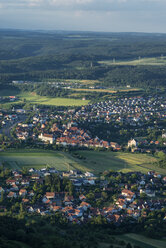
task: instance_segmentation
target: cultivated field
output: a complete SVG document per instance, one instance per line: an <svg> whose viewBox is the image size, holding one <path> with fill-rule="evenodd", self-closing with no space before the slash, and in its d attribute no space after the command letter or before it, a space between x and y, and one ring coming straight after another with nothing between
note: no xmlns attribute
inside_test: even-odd
<svg viewBox="0 0 166 248"><path fill-rule="evenodd" d="M37 95L34 93L22 93L17 95L18 96L20 100L16 101L17 102L12 102L12 104L14 104L22 103L24 99L25 99L27 103L43 105L62 106L80 106L88 104L89 101L85 100L76 99L68 98L54 98L45 96L41 96ZM11 103L7 103L10 104L11 104Z"/></svg>
<svg viewBox="0 0 166 248"><path fill-rule="evenodd" d="M162 169L155 166L153 163L157 160L150 155L142 154L123 153L121 152L109 152L83 151L77 151L78 154L83 156L82 164L90 170L98 173L107 170L112 170L125 172L134 171L140 171L146 173L150 170L155 170L155 171L165 175L166 173L166 169Z"/></svg>
<svg viewBox="0 0 166 248"><path fill-rule="evenodd" d="M67 156L67 154L60 152L55 152L39 150L18 150L16 151L1 152L0 155L0 163L4 163L6 167L10 168L11 169L20 169L23 167L32 168L30 167L37 168L41 168L47 166L56 168L56 169L61 171L65 171L69 169L73 169L74 167L79 169L86 170L86 168L85 168Z"/></svg>
<svg viewBox="0 0 166 248"><path fill-rule="evenodd" d="M94 92L109 93L117 93L118 91L121 92L128 92L135 91L139 91L142 89L136 88L129 88L125 87L127 88L121 88L115 89L109 88L111 89L89 89L83 88L75 89L71 89L76 92Z"/></svg>
<svg viewBox="0 0 166 248"><path fill-rule="evenodd" d="M122 61L114 60L116 61L111 60L107 61L98 61L98 63L108 65L130 65L134 66L143 65L158 66L162 66L164 65L165 67L166 63L166 56L162 57L158 57L146 58L141 58L134 60Z"/></svg>
<svg viewBox="0 0 166 248"><path fill-rule="evenodd" d="M83 171L89 171L93 172L97 174L106 170L112 170L125 172L134 171L140 171L146 173L150 170L154 170L162 174L166 174L166 170L156 167L153 163L157 160L150 155L140 154L136 154L117 152L112 152L82 151L76 151L71 154L62 152L55 151L55 152L51 151L37 150L12 150L14 151L0 152L0 163L4 163L8 168L15 169L19 169L23 167L31 168L32 167L37 168L41 168L46 166L50 167L54 167L58 170L63 171L74 168ZM82 155L83 159L79 159L73 154L76 154Z"/></svg>

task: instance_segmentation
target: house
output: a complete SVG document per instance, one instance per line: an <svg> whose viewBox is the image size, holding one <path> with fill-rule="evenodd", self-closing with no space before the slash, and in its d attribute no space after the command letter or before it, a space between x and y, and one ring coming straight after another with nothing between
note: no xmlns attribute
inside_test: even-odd
<svg viewBox="0 0 166 248"><path fill-rule="evenodd" d="M137 147L137 145L138 145L136 140L134 139L132 139L128 141L128 147Z"/></svg>
<svg viewBox="0 0 166 248"><path fill-rule="evenodd" d="M83 194L79 196L79 199L82 201L84 201L86 198Z"/></svg>
<svg viewBox="0 0 166 248"><path fill-rule="evenodd" d="M61 209L61 207L59 206L52 206L51 204L50 209L55 212L62 210Z"/></svg>
<svg viewBox="0 0 166 248"><path fill-rule="evenodd" d="M51 134L45 134L41 133L38 137L40 139L44 142L46 143L53 144L55 140L53 135Z"/></svg>
<svg viewBox="0 0 166 248"><path fill-rule="evenodd" d="M6 182L7 185L12 185L17 184L19 183L15 180L11 179L7 179Z"/></svg>
<svg viewBox="0 0 166 248"><path fill-rule="evenodd" d="M29 186L29 180L24 179L21 181L21 185L28 186Z"/></svg>
<svg viewBox="0 0 166 248"><path fill-rule="evenodd" d="M54 199L55 197L55 192L46 192L45 196L46 196L47 199Z"/></svg>
<svg viewBox="0 0 166 248"><path fill-rule="evenodd" d="M166 133L163 133L162 136L163 139L166 139Z"/></svg>
<svg viewBox="0 0 166 248"><path fill-rule="evenodd" d="M74 203L72 203L74 200L73 196L65 195L64 202L65 205L71 205Z"/></svg>
<svg viewBox="0 0 166 248"><path fill-rule="evenodd" d="M114 142L110 142L110 146L115 150L120 150L121 148L119 144Z"/></svg>
<svg viewBox="0 0 166 248"><path fill-rule="evenodd" d="M121 209L125 209L126 207L125 199L118 199L116 202L117 206Z"/></svg>
<svg viewBox="0 0 166 248"><path fill-rule="evenodd" d="M136 194L131 191L127 189L123 189L125 190L122 190L122 197L123 195L126 199L126 200L130 202L134 200L135 196L135 195Z"/></svg>
<svg viewBox="0 0 166 248"><path fill-rule="evenodd" d="M13 184L11 190L14 191L18 191L19 189L17 185L15 184Z"/></svg>
<svg viewBox="0 0 166 248"><path fill-rule="evenodd" d="M94 174L90 173L91 172L86 172L85 175L87 177L94 177Z"/></svg>
<svg viewBox="0 0 166 248"><path fill-rule="evenodd" d="M86 202L83 202L79 205L85 210L83 211L88 211L86 210L92 206L90 204Z"/></svg>
<svg viewBox="0 0 166 248"><path fill-rule="evenodd" d="M19 194L19 195L23 197L24 196L27 194L27 190L25 189L20 189Z"/></svg>
<svg viewBox="0 0 166 248"><path fill-rule="evenodd" d="M29 199L23 198L22 201L24 204L28 203L29 201Z"/></svg>
<svg viewBox="0 0 166 248"><path fill-rule="evenodd" d="M32 189L29 193L29 196L32 197L34 196L34 193Z"/></svg>
<svg viewBox="0 0 166 248"><path fill-rule="evenodd" d="M9 198L16 198L17 197L16 193L11 191L12 192L8 192L10 193L6 196Z"/></svg>

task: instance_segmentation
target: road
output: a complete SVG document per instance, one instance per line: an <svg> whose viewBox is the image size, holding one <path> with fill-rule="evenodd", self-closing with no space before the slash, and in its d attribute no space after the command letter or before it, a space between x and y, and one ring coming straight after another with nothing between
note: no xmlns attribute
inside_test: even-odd
<svg viewBox="0 0 166 248"><path fill-rule="evenodd" d="M24 114L22 115L18 115L18 119L14 121L11 123L10 122L4 126L4 127L0 129L0 134L3 134L8 137L11 138L11 130L20 122L24 122L26 119L26 115Z"/></svg>

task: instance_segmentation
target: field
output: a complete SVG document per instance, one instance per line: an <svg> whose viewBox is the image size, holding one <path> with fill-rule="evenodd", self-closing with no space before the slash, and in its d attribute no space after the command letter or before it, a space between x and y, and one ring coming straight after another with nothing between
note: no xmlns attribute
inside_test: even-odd
<svg viewBox="0 0 166 248"><path fill-rule="evenodd" d="M166 240L158 240L145 237L141 235L135 234L129 233L131 234L127 234L115 236L115 238L119 238L127 242L129 242L135 245L137 245L141 247L142 248L165 248L166 246Z"/></svg>
<svg viewBox="0 0 166 248"><path fill-rule="evenodd" d="M94 92L109 93L117 93L117 91L122 92L138 91L142 90L138 88L129 88L125 87L127 88L121 88L115 89L109 88L111 89L87 89L85 88L73 89L73 91L78 92Z"/></svg>
<svg viewBox="0 0 166 248"><path fill-rule="evenodd" d="M73 164L76 168L80 169L85 170L87 169L82 166L81 166L76 162L67 156L67 154L60 152L55 152L39 150L27 150L29 151L23 150L16 150L18 151L1 152L0 155L0 163L4 163L6 167L7 167L11 169L20 169L23 167L32 168L30 167L37 168L41 168L47 166L56 168L56 169L61 171L65 171L69 169L74 169Z"/></svg>
<svg viewBox="0 0 166 248"><path fill-rule="evenodd" d="M19 100L15 102L12 102L13 105L14 104L22 103L24 99L25 99L27 103L43 105L62 106L80 106L88 104L89 101L85 100L76 99L68 98L54 98L45 96L41 96L37 95L34 93L22 93L17 95L19 98ZM12 104L10 103L8 103L8 104Z"/></svg>
<svg viewBox="0 0 166 248"><path fill-rule="evenodd" d="M12 151L0 152L0 164L3 163L10 169L21 169L22 167L26 167L30 168L32 167L37 168L41 168L46 166L50 167L54 167L58 170L63 171L74 168L83 171L89 171L93 172L97 174L100 172L107 170L112 170L125 172L134 171L141 171L145 173L152 169L162 174L166 175L166 170L156 167L152 164L157 160L150 155L140 154L136 154L117 152L118 153L112 152L80 151L74 152L72 154L61 152L56 151L34 150L10 150ZM83 159L79 159L76 155L81 155Z"/></svg>
<svg viewBox="0 0 166 248"><path fill-rule="evenodd" d="M84 158L82 164L90 170L98 173L103 171L112 169L112 170L125 172L134 171L140 171L146 173L150 170L152 169L160 173L165 175L166 174L166 170L157 167L152 163L156 162L156 159L150 155L142 154L123 153L121 152L109 152L83 151L79 151L76 153L80 155Z"/></svg>
<svg viewBox="0 0 166 248"><path fill-rule="evenodd" d="M107 61L98 61L98 63L108 65L130 65L135 66L142 65L157 66L161 66L166 65L166 56L162 56L164 57L159 57L145 58L141 58L134 60L122 61L114 60L116 61L111 60Z"/></svg>

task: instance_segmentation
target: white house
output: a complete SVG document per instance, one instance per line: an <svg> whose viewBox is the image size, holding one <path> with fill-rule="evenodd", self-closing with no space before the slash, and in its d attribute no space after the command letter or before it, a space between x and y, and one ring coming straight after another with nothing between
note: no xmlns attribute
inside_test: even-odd
<svg viewBox="0 0 166 248"><path fill-rule="evenodd" d="M128 147L137 147L137 141L134 139L132 139L128 141Z"/></svg>
<svg viewBox="0 0 166 248"><path fill-rule="evenodd" d="M44 142L47 143L53 144L54 140L55 140L52 134L45 134L41 133L38 137L40 139Z"/></svg>

